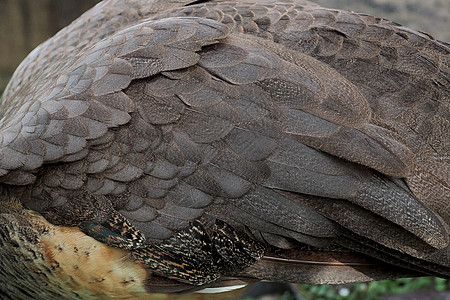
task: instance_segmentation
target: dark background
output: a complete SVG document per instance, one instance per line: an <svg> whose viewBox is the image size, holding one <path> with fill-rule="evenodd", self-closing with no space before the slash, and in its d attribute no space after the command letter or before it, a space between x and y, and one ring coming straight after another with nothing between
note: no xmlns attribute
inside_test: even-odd
<svg viewBox="0 0 450 300"><path fill-rule="evenodd" d="M97 0L0 0L0 95L1 95L10 77L16 68L26 55L38 45L53 35L60 29L68 24L94 5L100 1Z"/></svg>

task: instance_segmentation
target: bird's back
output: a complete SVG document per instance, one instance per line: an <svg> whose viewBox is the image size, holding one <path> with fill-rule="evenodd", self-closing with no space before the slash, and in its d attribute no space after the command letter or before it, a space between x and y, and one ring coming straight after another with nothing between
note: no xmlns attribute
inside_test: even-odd
<svg viewBox="0 0 450 300"><path fill-rule="evenodd" d="M147 269L160 276L174 280L180 284L146 280L147 289L178 291L243 277L315 283L338 283L424 274L450 276L449 232L450 212L450 165L449 45L424 34L380 18L290 1L248 1L233 2L209 1L104 1L33 51L18 68L2 99L0 129L0 169L4 202L16 198L27 208L42 214L41 227L64 226L75 227L101 246L128 254L126 262L138 261L137 270ZM4 207L3 216L14 214ZM56 230L37 231L46 235ZM40 237L41 250L46 238ZM36 222L27 227L36 228Z"/></svg>

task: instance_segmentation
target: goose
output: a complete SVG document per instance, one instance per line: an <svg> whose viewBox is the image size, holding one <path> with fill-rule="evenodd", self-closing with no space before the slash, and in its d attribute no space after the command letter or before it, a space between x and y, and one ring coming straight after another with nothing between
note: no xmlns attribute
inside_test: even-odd
<svg viewBox="0 0 450 300"><path fill-rule="evenodd" d="M0 295L6 299L145 299L153 293L175 293L232 287L259 280L319 284L334 284L419 276L450 277L450 45L423 33L378 17L322 7L308 1L286 0L195 1L191 0L104 0L31 52L15 72L2 97L0 107Z"/></svg>

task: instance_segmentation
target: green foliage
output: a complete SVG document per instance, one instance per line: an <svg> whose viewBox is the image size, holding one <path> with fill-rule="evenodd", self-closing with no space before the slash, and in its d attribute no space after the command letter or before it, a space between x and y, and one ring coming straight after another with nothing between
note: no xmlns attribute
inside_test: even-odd
<svg viewBox="0 0 450 300"><path fill-rule="evenodd" d="M306 299L313 300L357 300L361 299L372 300L378 300L385 296L393 294L400 294L421 289L432 289L438 291L444 291L449 289L450 281L445 279L429 277L424 277L420 278L404 278L395 280L364 283L358 283L351 285L297 285L300 292Z"/></svg>

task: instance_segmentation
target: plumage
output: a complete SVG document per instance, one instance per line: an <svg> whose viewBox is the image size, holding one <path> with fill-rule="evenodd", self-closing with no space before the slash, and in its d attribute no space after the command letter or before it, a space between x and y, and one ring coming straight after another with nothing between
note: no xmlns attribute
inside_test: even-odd
<svg viewBox="0 0 450 300"><path fill-rule="evenodd" d="M310 283L341 283L426 275L450 277L450 73L449 68L450 46L425 34L377 17L323 7L301 0L262 0L220 1L105 0L31 52L15 72L1 100L0 141L0 293L11 299L46 299L50 297L93 299L104 297L136 298L155 292L179 292L231 285L254 279Z"/></svg>

